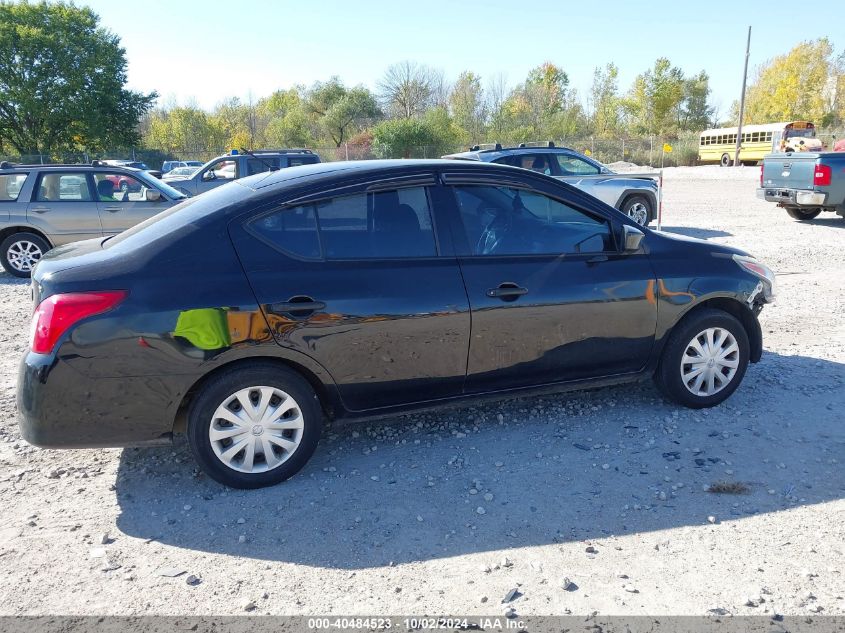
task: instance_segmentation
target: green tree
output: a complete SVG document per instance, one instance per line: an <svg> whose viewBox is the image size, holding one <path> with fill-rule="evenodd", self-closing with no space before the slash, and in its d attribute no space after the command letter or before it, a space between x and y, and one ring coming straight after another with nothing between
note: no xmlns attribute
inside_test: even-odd
<svg viewBox="0 0 845 633"><path fill-rule="evenodd" d="M306 96L306 107L315 117L320 129L338 148L352 135L362 130L366 124L379 117L381 113L374 97L368 89L362 86L347 89L338 77L332 77L329 81L316 83Z"/></svg>
<svg viewBox="0 0 845 633"><path fill-rule="evenodd" d="M776 57L759 67L755 78L747 90L744 117L744 123L766 123L787 120L809 120L821 124L832 124L841 122L845 113L845 95L841 92L845 85L842 58L835 56L833 47L827 37L812 41L802 42L784 55ZM733 112L734 123L738 117L738 105L734 103Z"/></svg>
<svg viewBox="0 0 845 633"><path fill-rule="evenodd" d="M288 90L278 90L268 97L259 101L257 107L259 117L266 121L264 132L265 141L268 146L279 147L303 147L313 144L313 138L309 124L308 116L299 90L292 88Z"/></svg>
<svg viewBox="0 0 845 633"><path fill-rule="evenodd" d="M633 130L638 133L645 134L670 135L677 131L677 112L684 98L684 75L680 68L672 66L667 58L660 58L655 61L653 68L638 76L628 96L623 102L623 107L631 119Z"/></svg>
<svg viewBox="0 0 845 633"><path fill-rule="evenodd" d="M613 63L609 63L603 69L599 68L594 69L593 82L590 92L590 96L592 107L592 118L591 123L595 134L599 136L610 136L617 135L621 130L621 101L618 94L618 69Z"/></svg>
<svg viewBox="0 0 845 633"><path fill-rule="evenodd" d="M144 140L145 146L164 150L169 154L181 157L188 155L215 153L223 147L227 140L227 132L216 125L206 112L195 106L174 107L169 110L157 110L152 113Z"/></svg>
<svg viewBox="0 0 845 633"><path fill-rule="evenodd" d="M460 131L456 129L445 108L433 108L420 117L410 118L398 118L384 121L373 127L373 151L378 158L391 158L432 157L439 156L455 147L459 142Z"/></svg>
<svg viewBox="0 0 845 633"><path fill-rule="evenodd" d="M449 107L456 126L463 131L463 141L480 140L484 132L487 113L487 107L480 77L470 71L465 71L460 74L449 95Z"/></svg>
<svg viewBox="0 0 845 633"><path fill-rule="evenodd" d="M90 9L63 2L16 3L0 2L0 139L22 154L49 153L69 149L101 150L108 147L133 145L138 141L137 125L140 117L149 109L157 96L155 92L145 94L125 89L127 60L118 37L99 25L99 17Z"/></svg>
<svg viewBox="0 0 845 633"><path fill-rule="evenodd" d="M711 127L715 113L715 109L709 105L709 99L710 91L708 74L702 70L699 74L684 81L683 94L683 99L678 110L678 125L680 130L687 131L699 131Z"/></svg>

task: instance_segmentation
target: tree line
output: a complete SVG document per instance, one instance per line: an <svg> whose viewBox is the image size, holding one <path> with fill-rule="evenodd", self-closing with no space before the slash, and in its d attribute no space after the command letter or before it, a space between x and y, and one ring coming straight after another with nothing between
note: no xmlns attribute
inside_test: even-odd
<svg viewBox="0 0 845 633"><path fill-rule="evenodd" d="M126 90L126 58L118 36L101 26L93 10L65 2L15 3L0 0L0 117L0 154L97 154L123 148L152 148L170 157L207 155L225 148L294 147L343 148L345 157L408 157L424 146L430 156L474 143L583 138L614 139L653 137L672 139L718 125L735 125L739 114L736 103L722 115L712 103L709 76L704 69L690 76L663 56L636 77L630 86L620 87L618 66L612 62L594 70L591 88L582 95L572 86L565 68L547 60L531 70L522 81L510 87L502 76L483 78L469 69L450 79L443 72L412 60L395 63L387 68L373 87L348 85L337 76L305 86L286 87L260 99L227 98L208 111L194 104L158 103L158 93ZM757 68L748 88L745 123L760 123L791 119L809 119L822 126L839 126L845 119L845 55L837 55L831 42L824 38L800 44Z"/></svg>

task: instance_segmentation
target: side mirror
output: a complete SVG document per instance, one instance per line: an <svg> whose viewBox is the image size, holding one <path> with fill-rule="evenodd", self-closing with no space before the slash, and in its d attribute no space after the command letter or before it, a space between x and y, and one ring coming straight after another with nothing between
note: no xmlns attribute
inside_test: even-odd
<svg viewBox="0 0 845 633"><path fill-rule="evenodd" d="M645 235L642 231L632 226L625 224L623 226L624 252L631 253L638 251Z"/></svg>
<svg viewBox="0 0 845 633"><path fill-rule="evenodd" d="M206 171L202 176L202 180L205 181L210 181L215 179L216 177L214 171L210 169L210 170Z"/></svg>
<svg viewBox="0 0 845 633"><path fill-rule="evenodd" d="M145 200L151 202L155 202L161 200L161 192L155 189L148 188L145 192Z"/></svg>

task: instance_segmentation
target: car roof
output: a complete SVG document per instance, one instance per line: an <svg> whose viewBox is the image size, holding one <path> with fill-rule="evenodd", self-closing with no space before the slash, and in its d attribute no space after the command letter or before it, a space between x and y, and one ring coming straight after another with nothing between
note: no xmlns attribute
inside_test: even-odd
<svg viewBox="0 0 845 633"><path fill-rule="evenodd" d="M492 161L500 157L524 154L548 153L553 154L561 153L572 154L579 154L574 150L567 147L529 147L516 147L495 149L477 150L473 150L446 155L442 158L479 161Z"/></svg>
<svg viewBox="0 0 845 633"><path fill-rule="evenodd" d="M144 172L145 170L140 169L123 165L108 164L104 163L100 164L96 164L86 163L82 164L76 163L52 163L50 164L9 164L0 168L0 173L7 174L23 170L30 171L34 170L57 171L66 171L70 170L89 171L106 169L111 170L120 170L132 173Z"/></svg>

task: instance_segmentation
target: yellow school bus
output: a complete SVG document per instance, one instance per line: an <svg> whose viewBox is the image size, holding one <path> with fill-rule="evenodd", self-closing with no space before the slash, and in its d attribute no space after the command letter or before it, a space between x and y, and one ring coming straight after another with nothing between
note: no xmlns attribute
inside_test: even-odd
<svg viewBox="0 0 845 633"><path fill-rule="evenodd" d="M744 125L742 129L742 141L739 160L744 164L760 162L766 154L781 151L821 151L823 146L820 140L815 137L816 131L813 123L806 121L793 121L768 124ZM718 163L724 167L733 164L737 138L737 127L705 130L699 136L699 161L703 163Z"/></svg>

